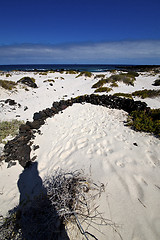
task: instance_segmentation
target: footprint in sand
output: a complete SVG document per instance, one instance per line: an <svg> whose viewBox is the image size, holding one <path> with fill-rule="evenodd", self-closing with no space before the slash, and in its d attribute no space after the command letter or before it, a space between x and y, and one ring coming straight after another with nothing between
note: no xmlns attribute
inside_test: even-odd
<svg viewBox="0 0 160 240"><path fill-rule="evenodd" d="M118 160L114 163L119 167L124 168L125 166L124 162L122 161L124 160Z"/></svg>
<svg viewBox="0 0 160 240"><path fill-rule="evenodd" d="M77 140L75 144L76 145L78 149L81 149L88 146L88 139L86 138L81 138Z"/></svg>

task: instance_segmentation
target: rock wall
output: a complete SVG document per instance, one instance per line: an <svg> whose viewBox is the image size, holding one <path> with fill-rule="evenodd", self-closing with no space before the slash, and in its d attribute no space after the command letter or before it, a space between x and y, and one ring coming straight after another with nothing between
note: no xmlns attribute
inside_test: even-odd
<svg viewBox="0 0 160 240"><path fill-rule="evenodd" d="M105 107L117 109L121 109L129 113L135 110L144 110L149 111L150 109L146 103L139 101L135 101L131 99L127 99L114 96L110 95L98 95L93 94L89 95L85 95L69 99L71 100L62 100L58 102L53 102L52 106L51 108L47 108L41 111L34 113L32 122L27 121L26 124L21 125L19 129L19 134L12 140L7 142L7 143L4 147L4 155L0 159L0 160L4 160L7 162L18 160L21 166L25 168L29 166L34 159L30 159L31 147L31 139L34 139L34 134L45 122L48 117L52 117L56 114L64 110L69 106L71 106L75 103L81 103L85 102L90 103L96 105L101 105Z"/></svg>

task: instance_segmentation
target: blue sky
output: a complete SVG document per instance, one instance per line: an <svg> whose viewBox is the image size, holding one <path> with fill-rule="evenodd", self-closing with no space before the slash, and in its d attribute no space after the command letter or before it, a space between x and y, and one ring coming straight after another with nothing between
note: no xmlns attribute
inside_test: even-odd
<svg viewBox="0 0 160 240"><path fill-rule="evenodd" d="M27 0L6 0L1 2L0 7L0 64L14 64L37 63L90 63L123 64L160 64L160 0L154 0L151 1L147 0L86 0L44 0Z"/></svg>

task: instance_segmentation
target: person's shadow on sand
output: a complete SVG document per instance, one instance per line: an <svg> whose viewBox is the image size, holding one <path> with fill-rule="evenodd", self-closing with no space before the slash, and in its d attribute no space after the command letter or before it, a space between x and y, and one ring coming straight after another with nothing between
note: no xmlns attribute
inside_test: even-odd
<svg viewBox="0 0 160 240"><path fill-rule="evenodd" d="M18 182L18 186L20 194L20 199L18 208L17 213L17 217L18 223L21 229L22 239L33 240L70 240L66 232L63 224L59 218L57 213L54 207L49 200L47 196L47 192L43 185L42 180L39 175L37 167L39 163L34 162L27 168L21 173Z"/></svg>

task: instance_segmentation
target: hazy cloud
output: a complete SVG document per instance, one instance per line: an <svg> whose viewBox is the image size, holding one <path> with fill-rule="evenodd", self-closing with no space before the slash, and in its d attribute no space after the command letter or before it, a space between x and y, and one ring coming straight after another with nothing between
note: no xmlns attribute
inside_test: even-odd
<svg viewBox="0 0 160 240"><path fill-rule="evenodd" d="M128 64L126 63L135 64L160 64L160 41L154 40L156 41L130 41L112 42L90 43L69 44L53 45L29 44L13 45L0 46L0 64L12 64L35 63L107 63L121 63Z"/></svg>

